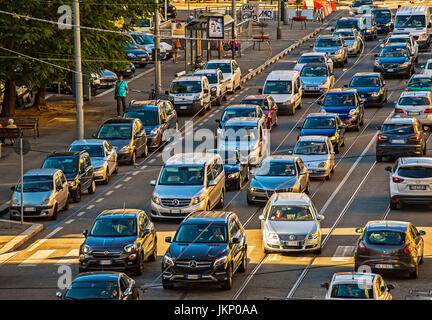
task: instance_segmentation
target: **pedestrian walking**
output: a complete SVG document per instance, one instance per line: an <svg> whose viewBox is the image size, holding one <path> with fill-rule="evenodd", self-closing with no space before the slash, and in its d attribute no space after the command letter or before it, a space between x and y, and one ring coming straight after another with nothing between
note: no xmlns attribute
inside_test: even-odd
<svg viewBox="0 0 432 320"><path fill-rule="evenodd" d="M124 113L126 109L126 99L128 92L128 87L127 83L123 79L123 75L118 75L118 80L115 85L115 98L117 101L117 115L121 117L121 109L123 113Z"/></svg>
<svg viewBox="0 0 432 320"><path fill-rule="evenodd" d="M192 13L190 13L189 17L188 17L186 22L188 23L195 19L194 14Z"/></svg>
<svg viewBox="0 0 432 320"><path fill-rule="evenodd" d="M14 120L13 119L9 119L8 122L8 126L7 124L6 128L16 128L18 127L14 124ZM15 141L13 138L8 139L10 140L11 145L13 145Z"/></svg>
<svg viewBox="0 0 432 320"><path fill-rule="evenodd" d="M176 63L178 63L178 52L179 52L181 48L181 44L179 39L177 38L174 42L173 58L173 62Z"/></svg>

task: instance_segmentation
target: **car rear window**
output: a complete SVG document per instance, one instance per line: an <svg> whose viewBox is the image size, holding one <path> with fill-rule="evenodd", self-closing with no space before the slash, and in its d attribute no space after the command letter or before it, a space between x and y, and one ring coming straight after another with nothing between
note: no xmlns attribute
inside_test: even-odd
<svg viewBox="0 0 432 320"><path fill-rule="evenodd" d="M413 134L414 132L414 126L411 124L384 124L382 130L383 133L392 134Z"/></svg>
<svg viewBox="0 0 432 320"><path fill-rule="evenodd" d="M400 167L397 172L398 175L402 177L411 178L432 178L432 169L431 167L417 166L411 166L407 167Z"/></svg>
<svg viewBox="0 0 432 320"><path fill-rule="evenodd" d="M354 284L337 284L333 285L331 292L331 297L334 298L342 298L363 299L372 299L373 297L373 290L372 288L368 289L364 286L360 286L360 285L356 283Z"/></svg>
<svg viewBox="0 0 432 320"><path fill-rule="evenodd" d="M367 231L365 235L365 239L366 243L376 245L401 245L404 243L405 239L405 235L403 232L384 230L375 230L371 231Z"/></svg>
<svg viewBox="0 0 432 320"><path fill-rule="evenodd" d="M430 102L428 98L426 97L401 97L398 103L400 105L430 105Z"/></svg>

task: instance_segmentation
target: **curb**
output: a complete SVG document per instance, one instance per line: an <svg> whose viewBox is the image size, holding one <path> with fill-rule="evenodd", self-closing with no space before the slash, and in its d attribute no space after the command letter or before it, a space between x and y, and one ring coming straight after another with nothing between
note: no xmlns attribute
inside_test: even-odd
<svg viewBox="0 0 432 320"><path fill-rule="evenodd" d="M30 227L7 243L0 250L0 255L3 254L13 251L19 247L43 230L43 225L41 224L23 223L29 225ZM0 222L15 223L19 223L21 222L5 220L0 220Z"/></svg>
<svg viewBox="0 0 432 320"><path fill-rule="evenodd" d="M268 60L263 64L242 78L242 83L245 83L253 78L262 72L270 66L304 43L326 28L327 26L328 28L328 23L323 23L322 26L316 29L312 32L301 39L272 58Z"/></svg>

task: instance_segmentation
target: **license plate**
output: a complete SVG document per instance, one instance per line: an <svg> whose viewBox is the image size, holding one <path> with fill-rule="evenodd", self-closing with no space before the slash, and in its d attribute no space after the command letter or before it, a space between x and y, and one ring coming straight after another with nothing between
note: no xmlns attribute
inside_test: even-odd
<svg viewBox="0 0 432 320"><path fill-rule="evenodd" d="M394 139L390 142L397 144L405 144L405 140L395 139Z"/></svg>
<svg viewBox="0 0 432 320"><path fill-rule="evenodd" d="M426 190L426 185L410 185L409 188L411 190Z"/></svg>
<svg viewBox="0 0 432 320"><path fill-rule="evenodd" d="M420 115L422 113L420 112L408 112L407 114L410 116Z"/></svg>
<svg viewBox="0 0 432 320"><path fill-rule="evenodd" d="M199 275L186 275L186 279L195 280L199 279Z"/></svg>
<svg viewBox="0 0 432 320"><path fill-rule="evenodd" d="M359 95L363 98L366 96L364 95Z"/></svg>
<svg viewBox="0 0 432 320"><path fill-rule="evenodd" d="M100 263L100 265L111 265L112 263L112 261L110 260L102 260L98 263Z"/></svg>
<svg viewBox="0 0 432 320"><path fill-rule="evenodd" d="M171 209L169 210L170 214L180 214L181 212L181 210L175 210Z"/></svg>
<svg viewBox="0 0 432 320"><path fill-rule="evenodd" d="M300 244L296 241L287 241L285 244L288 246L297 246Z"/></svg>
<svg viewBox="0 0 432 320"><path fill-rule="evenodd" d="M180 106L180 109L185 110L183 109L187 109L187 106Z"/></svg>
<svg viewBox="0 0 432 320"><path fill-rule="evenodd" d="M393 265L389 264L375 264L375 268L380 269L393 269L394 267Z"/></svg>
<svg viewBox="0 0 432 320"><path fill-rule="evenodd" d="M126 72L131 72L131 69L127 69Z"/></svg>
<svg viewBox="0 0 432 320"><path fill-rule="evenodd" d="M395 70L393 69L387 69L387 72L393 72Z"/></svg>
<svg viewBox="0 0 432 320"><path fill-rule="evenodd" d="M24 210L25 211L35 212L36 210L36 208L32 207L25 207Z"/></svg>

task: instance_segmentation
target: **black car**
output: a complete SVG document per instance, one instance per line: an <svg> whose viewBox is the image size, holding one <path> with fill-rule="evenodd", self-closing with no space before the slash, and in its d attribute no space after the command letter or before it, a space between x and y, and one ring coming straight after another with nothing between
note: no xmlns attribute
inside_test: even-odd
<svg viewBox="0 0 432 320"><path fill-rule="evenodd" d="M42 168L53 168L62 170L68 181L69 193L74 202L81 202L81 195L83 191L87 190L89 194L93 194L96 190L96 186L94 174L94 169L89 155L85 150L80 152L72 152L54 153L47 156L43 163Z"/></svg>
<svg viewBox="0 0 432 320"><path fill-rule="evenodd" d="M379 72L383 75L402 75L409 78L410 76L414 74L414 57L411 53L411 49L409 44L405 43L400 43L396 44L390 44L385 46L381 51L379 55L375 55L376 59L374 66L374 72Z"/></svg>
<svg viewBox="0 0 432 320"><path fill-rule="evenodd" d="M131 62L136 65L139 65L140 67L144 67L148 64L150 60L150 56L149 55L145 50L141 49L134 45L129 43L124 43L124 45L125 51L127 55L127 59Z"/></svg>
<svg viewBox="0 0 432 320"><path fill-rule="evenodd" d="M157 238L156 231L153 224L144 211L136 209L116 209L112 210L105 210L95 220L90 230L84 229L83 234L86 238L79 250L79 272L86 272L89 270L123 270L134 273L136 275L141 275L143 271L145 261L155 261L157 256Z"/></svg>
<svg viewBox="0 0 432 320"><path fill-rule="evenodd" d="M356 89L360 98L364 100L364 106L375 105L382 107L387 100L387 96L388 92L383 76L379 73L375 72L362 72L354 74L348 86L345 87Z"/></svg>
<svg viewBox="0 0 432 320"><path fill-rule="evenodd" d="M371 13L375 16L376 26L377 24L378 33L385 33L393 31L394 21L391 11L391 9L387 8L376 8L371 10Z"/></svg>
<svg viewBox="0 0 432 320"><path fill-rule="evenodd" d="M173 239L167 236L165 241L171 243L163 259L162 266L162 284L164 289L172 289L175 283L192 283L213 282L218 283L226 290L231 290L233 282L233 276L236 271L245 272L247 267L247 243L245 231L236 214L232 212L203 211L190 214L180 225Z"/></svg>
<svg viewBox="0 0 432 320"><path fill-rule="evenodd" d="M426 235L424 231L418 231L412 223L400 221L392 221L384 220L382 221L371 221L363 228L357 228L356 232L362 234L358 240L354 254L355 272L363 265L368 266L375 274L378 271L408 271L411 278L417 278L418 274L419 264L423 264L424 242L422 235Z"/></svg>
<svg viewBox="0 0 432 320"><path fill-rule="evenodd" d="M207 150L208 153L216 153L220 155L224 162L225 180L226 187L237 190L241 190L245 182L249 180L249 167L248 163L242 163L240 160L240 150L218 149Z"/></svg>
<svg viewBox="0 0 432 320"><path fill-rule="evenodd" d="M140 120L136 118L113 118L105 121L96 134L93 135L94 138L106 140L114 147L118 155L118 163L126 162L134 166L137 157L146 157L148 154L148 150L147 139L144 126Z"/></svg>
<svg viewBox="0 0 432 320"><path fill-rule="evenodd" d="M416 118L405 117L407 118L391 118L384 122L383 126L377 127L380 131L377 138L376 147L376 161L381 162L384 156L396 157L409 156L424 156L426 153L426 147L427 135L423 130L422 126Z"/></svg>
<svg viewBox="0 0 432 320"><path fill-rule="evenodd" d="M134 280L123 273L109 272L90 272L78 275L72 282L68 289L63 292L57 292L56 296L60 299L65 300L139 300L139 292Z"/></svg>
<svg viewBox="0 0 432 320"><path fill-rule="evenodd" d="M169 19L176 18L177 14L177 10L175 6L169 3L168 2L167 9L167 19ZM165 14L165 4L163 1L160 8L160 12L162 15L163 17Z"/></svg>

